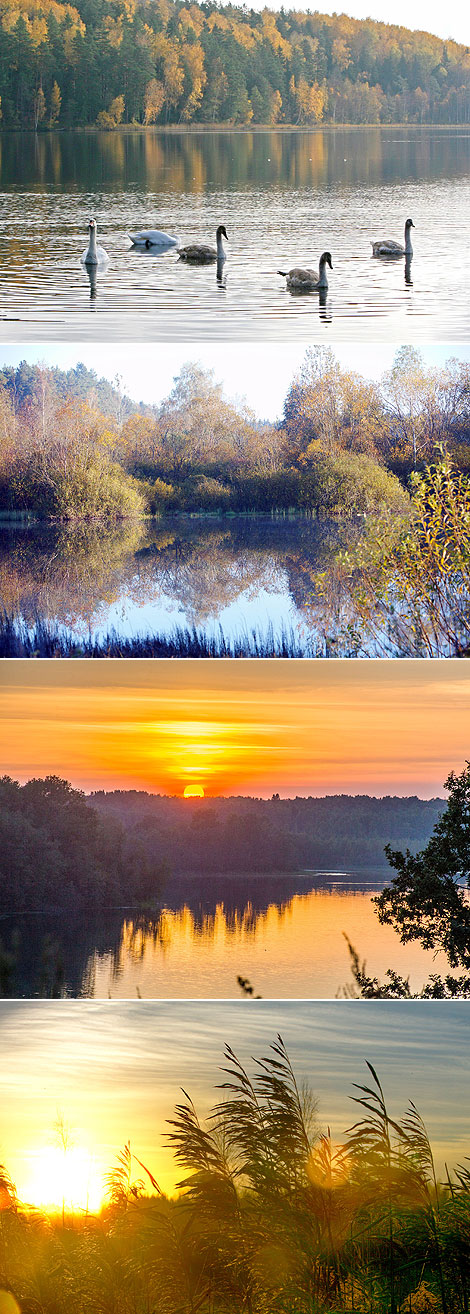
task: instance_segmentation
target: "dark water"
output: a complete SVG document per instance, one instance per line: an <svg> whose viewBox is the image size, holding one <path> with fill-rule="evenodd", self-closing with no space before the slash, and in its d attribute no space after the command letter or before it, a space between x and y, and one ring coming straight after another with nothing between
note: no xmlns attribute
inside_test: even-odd
<svg viewBox="0 0 470 1314"><path fill-rule="evenodd" d="M0 279L2 341L85 340L281 340L370 339L401 342L468 341L470 336L470 131L388 127L344 130L176 133L118 131L114 133L5 134L0 138L1 168ZM185 241L211 241L218 222L225 222L229 236L229 254L221 284L213 267L186 267L171 250L162 255L140 255L130 247L125 233L147 226L162 228ZM331 250L334 265L328 297L291 295L277 271L298 264L316 265L323 249ZM370 241L384 236L401 240L406 216L415 220L414 257L407 275L403 261L389 263L371 259ZM110 262L93 287L80 262L89 215L94 213Z"/></svg>
<svg viewBox="0 0 470 1314"><path fill-rule="evenodd" d="M29 997L53 995L104 998L239 997L238 975L248 978L262 997L312 998L333 997L352 981L345 932L372 973L381 976L391 966L410 979L411 989L419 989L431 971L439 971L439 960L415 945L403 946L394 931L378 923L371 896L382 888L385 878L379 874L336 871L285 876L205 877L175 879L160 912L149 918L126 909L106 912L96 919L32 916L0 921L1 941L17 961L8 979L3 975L3 992Z"/></svg>
<svg viewBox="0 0 470 1314"><path fill-rule="evenodd" d="M239 516L185 516L133 523L115 528L71 532L57 527L0 525L0 606L31 626L38 616L73 632L74 636L103 638L113 627L120 636L170 635L176 626L193 626L207 634L217 633L221 625L226 638L234 638L255 628L258 634L290 632L323 648L334 623L331 608L319 595L315 580L317 573L327 568L340 544L349 542L361 529L351 523L341 528L334 523L299 517Z"/></svg>

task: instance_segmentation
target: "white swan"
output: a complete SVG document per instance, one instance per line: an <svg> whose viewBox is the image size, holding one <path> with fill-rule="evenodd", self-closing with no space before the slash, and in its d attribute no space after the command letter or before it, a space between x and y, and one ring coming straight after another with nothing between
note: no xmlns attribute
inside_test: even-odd
<svg viewBox="0 0 470 1314"><path fill-rule="evenodd" d="M148 230L142 230L134 234L127 234L133 246L148 249L154 246L162 249L178 246L178 238L170 235L163 231L150 229Z"/></svg>
<svg viewBox="0 0 470 1314"><path fill-rule="evenodd" d="M327 265L333 270L331 255L329 252L324 252L320 258L318 272L311 269L294 268L289 271L277 271L281 276L286 277L286 285L289 290L300 291L320 291L328 289L328 282L326 270Z"/></svg>
<svg viewBox="0 0 470 1314"><path fill-rule="evenodd" d="M216 231L216 249L205 245L194 244L181 248L178 252L178 258L191 263L209 263L215 261L222 263L226 258L223 242L223 238L228 239L225 227L224 225L219 225Z"/></svg>
<svg viewBox="0 0 470 1314"><path fill-rule="evenodd" d="M103 247L97 246L96 239L96 221L90 218L89 225L89 245L82 254L81 258L81 262L87 265L101 265L109 262L109 256Z"/></svg>
<svg viewBox="0 0 470 1314"><path fill-rule="evenodd" d="M390 239L377 241L371 243L373 256L384 256L399 257L405 255L409 257L413 256L413 250L411 242L411 229L414 225L412 219L408 218L405 224L405 241L404 246Z"/></svg>

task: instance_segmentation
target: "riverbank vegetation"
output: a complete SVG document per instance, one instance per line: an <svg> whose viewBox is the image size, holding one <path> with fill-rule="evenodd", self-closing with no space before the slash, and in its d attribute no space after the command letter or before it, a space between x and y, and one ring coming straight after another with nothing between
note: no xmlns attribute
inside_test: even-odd
<svg viewBox="0 0 470 1314"><path fill-rule="evenodd" d="M348 642L352 647L356 635L356 656L369 644L376 656L465 657L470 654L470 481L458 471L451 458L441 449L436 458L422 473L413 472L409 481L412 514L410 524L399 527L385 514L373 517L351 551L339 551L335 558L334 579L324 573L319 580L319 591L332 601L336 620L338 646L343 656Z"/></svg>
<svg viewBox="0 0 470 1314"><path fill-rule="evenodd" d="M470 364L450 359L442 369L427 369L415 348L399 349L392 368L377 384L341 367L330 349L310 348L287 393L282 420L273 424L258 418L241 400L228 400L211 372L192 362L184 365L167 397L157 406L143 406L125 396L117 378L114 387L80 365L67 373L41 366L4 367L0 374L0 429L2 441L0 476L0 511L68 521L182 511L301 511L308 514L368 515L386 507L395 515L406 515L409 508L407 485L412 472L426 468L440 443L465 475L470 469Z"/></svg>
<svg viewBox="0 0 470 1314"><path fill-rule="evenodd" d="M248 1309L254 1314L292 1310L309 1314L465 1314L469 1300L470 1181L466 1160L440 1178L426 1125L412 1100L401 1116L391 1110L377 1072L369 1062L365 1084L355 1084L353 1123L337 1142L320 1119L318 1101L309 1083L299 1083L283 1040L279 1035L264 1056L245 1067L228 1044L212 1109L202 1118L186 1091L167 1124L166 1142L172 1149L180 1186L173 1198L163 1194L154 1175L127 1142L108 1170L102 1211L60 1209L47 1215L22 1205L6 1168L1 1169L2 1215L0 1283L19 1303L22 1313L95 1309L144 1314L156 1307L165 1314L228 1314L235 1309Z"/></svg>
<svg viewBox="0 0 470 1314"><path fill-rule="evenodd" d="M1 16L0 92L4 127L40 130L95 125L106 131L124 124L213 124L418 123L464 124L470 122L470 61L468 48L453 41L390 24L303 11L258 12L229 4L222 7L175 0L74 0L3 0Z"/></svg>
<svg viewBox="0 0 470 1314"><path fill-rule="evenodd" d="M0 515L12 546L11 563L1 564L2 655L154 655L456 656L469 647L468 580L470 557L470 364L449 359L440 369L427 369L415 348L398 350L391 370L376 383L341 367L330 349L309 349L287 392L282 419L273 424L261 420L240 400L228 400L212 373L191 362L184 366L164 401L153 406L139 404L124 395L118 379L113 385L80 365L65 373L47 366L4 368L0 375ZM288 621L275 635L241 624L239 635L228 637L217 624L217 597L200 621L191 602L186 623L173 633L115 634L84 638L69 630L79 578L84 569L90 593L94 561L100 578L108 560L105 596L112 596L112 578L122 573L126 544L133 540L136 567L163 579L171 557L172 586L190 596L188 530L175 531L175 518L196 515L214 519L213 550L227 535L231 517L265 516L278 521L293 515L316 521L317 531L294 552L282 547L297 606L308 622L307 634L294 633ZM48 603L61 556L69 583L68 608L43 609L31 610L20 577L27 564L18 533L37 523L68 528L47 563ZM146 541L140 527L151 518L162 525L161 543ZM234 554L230 590L242 588ZM184 581L175 578L184 554L187 562ZM216 584L211 571L214 590L228 589L228 574ZM333 524L342 526L343 542L332 532ZM200 526L198 550L204 553L204 534ZM267 568L268 534L261 569ZM165 524L172 525L165 548Z"/></svg>
<svg viewBox="0 0 470 1314"><path fill-rule="evenodd" d="M78 637L54 624L37 621L30 627L17 619L0 615L0 658L91 658L95 659L116 658L212 658L223 659L260 658L264 659L283 658L312 658L329 656L328 644L319 639L315 641L292 630L276 630L270 625L266 631L242 631L236 636L226 636L221 626L213 635L196 628L175 627L168 635L143 634L129 639L112 630L104 638ZM349 655L356 655L356 642L352 636Z"/></svg>

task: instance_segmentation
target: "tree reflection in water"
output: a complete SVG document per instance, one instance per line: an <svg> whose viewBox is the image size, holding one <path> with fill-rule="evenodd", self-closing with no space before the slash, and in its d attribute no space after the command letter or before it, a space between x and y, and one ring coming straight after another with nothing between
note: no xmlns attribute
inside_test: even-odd
<svg viewBox="0 0 470 1314"><path fill-rule="evenodd" d="M349 975L349 959L343 931L357 937L369 961L380 970L392 959L400 969L405 968L417 985L429 973L431 956L416 946L401 946L395 931L378 926L371 896L383 887L385 876L372 870L368 873L314 873L195 877L173 878L171 901L150 914L130 907L109 909L92 919L81 915L68 925L65 918L38 915L4 919L0 952L0 979L2 996L45 997L185 997L189 978L194 997L238 997L237 974L249 970L267 997L319 997L340 991Z"/></svg>
<svg viewBox="0 0 470 1314"><path fill-rule="evenodd" d="M187 516L127 523L107 529L84 526L72 531L60 526L2 526L0 540L0 601L5 614L31 626L39 619L71 630L75 637L102 636L112 627L126 639L147 633L170 633L176 622L207 631L221 623L228 637L252 625L253 616L260 607L261 627L270 623L276 633L289 627L312 638L325 638L333 621L332 593L334 573L327 602L319 594L316 581L340 547L349 547L360 532L358 524L340 524L298 516L255 516Z"/></svg>

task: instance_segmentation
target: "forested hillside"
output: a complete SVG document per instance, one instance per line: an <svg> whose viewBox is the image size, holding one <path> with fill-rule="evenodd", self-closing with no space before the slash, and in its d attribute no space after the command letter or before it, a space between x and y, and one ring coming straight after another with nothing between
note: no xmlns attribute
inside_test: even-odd
<svg viewBox="0 0 470 1314"><path fill-rule="evenodd" d="M0 90L3 127L43 129L96 125L109 130L121 124L278 124L428 122L445 124L470 122L470 48L394 25L319 13L254 11L246 8L162 0L79 0L75 5L54 0L0 0Z"/></svg>

